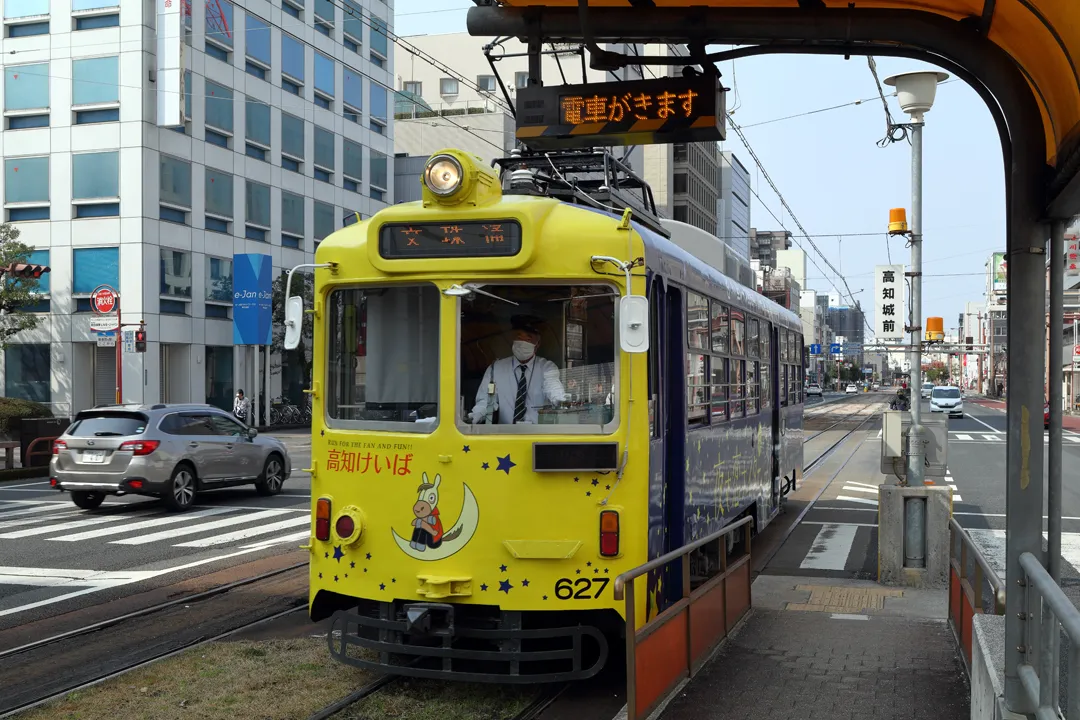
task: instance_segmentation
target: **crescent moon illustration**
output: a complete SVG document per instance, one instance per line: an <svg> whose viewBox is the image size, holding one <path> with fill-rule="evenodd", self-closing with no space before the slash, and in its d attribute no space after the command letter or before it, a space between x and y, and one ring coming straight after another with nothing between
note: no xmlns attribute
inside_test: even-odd
<svg viewBox="0 0 1080 720"><path fill-rule="evenodd" d="M462 549L472 538L478 526L479 516L479 508L475 497L468 485L463 483L464 492L463 505L457 521L449 531L445 532L444 537L457 533L453 540L444 540L438 548L427 548L423 551L419 551L411 547L410 542L402 538L396 531L392 529L393 536L400 549L406 554L413 558L424 561L435 561L447 558Z"/></svg>

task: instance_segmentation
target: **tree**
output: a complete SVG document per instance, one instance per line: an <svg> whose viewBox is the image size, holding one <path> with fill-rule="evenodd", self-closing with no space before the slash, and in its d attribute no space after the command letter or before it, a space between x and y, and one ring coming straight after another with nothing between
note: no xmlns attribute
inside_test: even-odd
<svg viewBox="0 0 1080 720"><path fill-rule="evenodd" d="M10 339L19 333L37 328L41 319L39 315L26 313L21 310L37 302L36 292L39 286L39 280L32 278L5 278L4 282L0 283L0 349L6 348ZM0 265L5 266L14 263L27 263L34 248L18 241L20 230L8 223L2 223L0 227Z"/></svg>
<svg viewBox="0 0 1080 720"><path fill-rule="evenodd" d="M294 350L286 350L284 346L285 329L284 314L287 272L283 271L273 282L272 291L272 350L280 359L277 367L282 373L282 395L296 404L301 404L304 400L303 389L311 387L312 363L313 314L304 313L299 345ZM298 272L293 276L290 294L303 298L305 310L311 310L314 306L314 278L309 274Z"/></svg>
<svg viewBox="0 0 1080 720"><path fill-rule="evenodd" d="M948 367L941 363L935 363L927 369L926 374L927 381L937 384L947 383L949 379L950 375Z"/></svg>

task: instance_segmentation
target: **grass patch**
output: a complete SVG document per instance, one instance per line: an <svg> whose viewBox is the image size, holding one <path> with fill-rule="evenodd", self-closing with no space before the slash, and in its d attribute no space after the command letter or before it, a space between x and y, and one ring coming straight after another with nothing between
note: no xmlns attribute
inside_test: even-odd
<svg viewBox="0 0 1080 720"><path fill-rule="evenodd" d="M490 684L454 683L428 680L402 679L387 686L374 695L364 699L335 716L335 720L433 720L508 720L527 706L542 691L535 687L519 687Z"/></svg>
<svg viewBox="0 0 1080 720"><path fill-rule="evenodd" d="M324 638L213 643L197 648L90 688L72 693L63 699L38 708L22 716L26 720L225 720L244 719L303 720L319 709L370 682L375 674L344 665L331 658Z"/></svg>

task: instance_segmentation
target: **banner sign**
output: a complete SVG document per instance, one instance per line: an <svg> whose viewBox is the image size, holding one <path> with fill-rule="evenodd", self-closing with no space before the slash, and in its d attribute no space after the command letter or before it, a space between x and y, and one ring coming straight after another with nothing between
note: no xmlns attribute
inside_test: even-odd
<svg viewBox="0 0 1080 720"><path fill-rule="evenodd" d="M1007 265L1004 253L994 253L992 256L992 292L997 293L1003 293L1007 292Z"/></svg>
<svg viewBox="0 0 1080 720"><path fill-rule="evenodd" d="M1068 234L1064 236L1066 250L1065 265L1065 276L1080 276L1080 238L1074 234Z"/></svg>
<svg viewBox="0 0 1080 720"><path fill-rule="evenodd" d="M156 79L157 125L165 127L183 126L185 122L184 115L185 101L184 48L185 44L183 34L184 16L181 7L187 4L181 0L155 0L156 12Z"/></svg>
<svg viewBox="0 0 1080 720"><path fill-rule="evenodd" d="M271 256L264 254L238 254L233 256L233 297L234 345L270 345L272 334L272 283L273 277Z"/></svg>
<svg viewBox="0 0 1080 720"><path fill-rule="evenodd" d="M874 305L875 313L875 335L878 340L903 339L906 314L904 310L904 265L880 265L875 267Z"/></svg>

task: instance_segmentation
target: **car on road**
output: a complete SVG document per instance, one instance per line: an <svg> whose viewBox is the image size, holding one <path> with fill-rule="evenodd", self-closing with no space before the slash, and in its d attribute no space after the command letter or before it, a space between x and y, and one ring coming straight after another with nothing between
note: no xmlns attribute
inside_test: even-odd
<svg viewBox="0 0 1080 720"><path fill-rule="evenodd" d="M858 394L858 389L856 385L850 382L846 387L845 394Z"/></svg>
<svg viewBox="0 0 1080 720"><path fill-rule="evenodd" d="M937 386L932 389L930 397L930 409L931 413L947 413L950 417L954 416L963 417L963 401L960 389L954 386Z"/></svg>
<svg viewBox="0 0 1080 720"><path fill-rule="evenodd" d="M812 383L807 386L806 393L807 396L817 396L822 397L823 393L821 387L816 383Z"/></svg>
<svg viewBox="0 0 1080 720"><path fill-rule="evenodd" d="M921 398L926 399L931 398L932 391L935 389L935 385L930 382L924 382L921 386L921 390L920 394Z"/></svg>
<svg viewBox="0 0 1080 720"><path fill-rule="evenodd" d="M200 491L253 483L259 495L277 495L291 472L291 460L285 445L276 438L258 434L257 429L244 426L229 414L213 406L188 404L102 406L80 412L65 432L54 441L50 470L50 483L59 490L70 492L74 503L85 510L99 507L107 495L135 494L159 497L171 511L187 511Z"/></svg>

